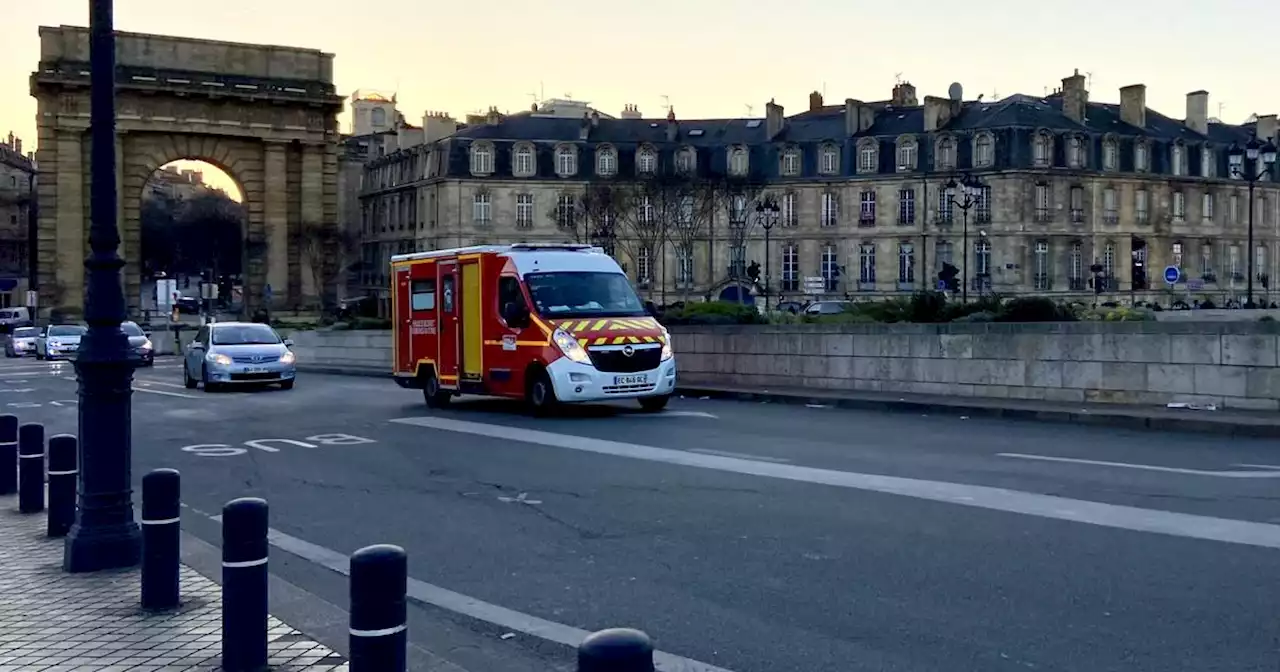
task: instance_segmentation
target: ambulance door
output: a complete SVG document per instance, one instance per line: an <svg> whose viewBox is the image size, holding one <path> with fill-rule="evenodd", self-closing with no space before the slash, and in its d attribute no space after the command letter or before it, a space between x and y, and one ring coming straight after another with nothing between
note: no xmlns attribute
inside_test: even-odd
<svg viewBox="0 0 1280 672"><path fill-rule="evenodd" d="M437 263L437 282L439 294L439 307L438 352L436 357L437 375L442 387L456 389L458 382L459 345L460 329L458 291L458 265L456 259Z"/></svg>
<svg viewBox="0 0 1280 672"><path fill-rule="evenodd" d="M477 255L459 258L461 281L460 291L461 345L461 379L467 382L481 382L483 371L483 295L481 267L482 257Z"/></svg>
<svg viewBox="0 0 1280 672"><path fill-rule="evenodd" d="M411 307L410 272L411 266L395 267L393 271L394 279L393 316L395 321L394 362L395 372L413 372L415 368L411 350L411 337L413 317Z"/></svg>

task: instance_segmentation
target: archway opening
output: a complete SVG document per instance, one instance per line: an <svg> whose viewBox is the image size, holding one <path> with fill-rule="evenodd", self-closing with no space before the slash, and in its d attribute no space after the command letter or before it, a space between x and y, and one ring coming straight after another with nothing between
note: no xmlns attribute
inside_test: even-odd
<svg viewBox="0 0 1280 672"><path fill-rule="evenodd" d="M168 311L176 308L180 315L195 316L207 311L213 314L241 312L243 304L242 292L246 262L244 235L247 222L243 188L231 175L213 164L196 160L179 160L163 165L148 178L141 195L140 232L141 307L147 311Z"/></svg>

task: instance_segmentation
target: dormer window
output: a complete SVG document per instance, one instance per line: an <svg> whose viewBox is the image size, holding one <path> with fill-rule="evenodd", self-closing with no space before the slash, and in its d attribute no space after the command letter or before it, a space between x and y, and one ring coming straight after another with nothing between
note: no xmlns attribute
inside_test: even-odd
<svg viewBox="0 0 1280 672"><path fill-rule="evenodd" d="M897 149L897 170L900 172L907 172L916 170L917 166L918 148L916 140L911 137L899 138Z"/></svg>
<svg viewBox="0 0 1280 672"><path fill-rule="evenodd" d="M577 149L569 145L562 145L556 148L556 170L558 175L563 177L572 176L577 173Z"/></svg>
<svg viewBox="0 0 1280 672"><path fill-rule="evenodd" d="M824 144L820 151L820 172L825 175L834 175L839 173L840 167L840 158L838 148L833 144Z"/></svg>
<svg viewBox="0 0 1280 672"><path fill-rule="evenodd" d="M1047 167L1052 164L1053 150L1053 137L1047 132L1037 132L1033 139L1033 161L1035 166L1040 167Z"/></svg>
<svg viewBox="0 0 1280 672"><path fill-rule="evenodd" d="M477 143L471 146L471 155L470 160L471 172L475 175L488 175L493 173L494 167L494 151L492 146L487 143Z"/></svg>
<svg viewBox="0 0 1280 672"><path fill-rule="evenodd" d="M1085 142L1083 138L1079 136L1072 136L1068 142L1068 153L1067 158L1069 167L1074 168L1082 168L1085 164Z"/></svg>
<svg viewBox="0 0 1280 672"><path fill-rule="evenodd" d="M644 175L651 175L656 171L657 157L657 152L651 147L645 146L638 149L636 161L636 168L638 173Z"/></svg>
<svg viewBox="0 0 1280 672"><path fill-rule="evenodd" d="M979 134L975 139L974 144L974 166L978 168L989 167L994 164L994 154L993 147L994 143L992 135L984 132Z"/></svg>
<svg viewBox="0 0 1280 672"><path fill-rule="evenodd" d="M749 165L747 150L743 147L739 146L735 146L729 149L729 170L731 175L742 177L748 175Z"/></svg>
<svg viewBox="0 0 1280 672"><path fill-rule="evenodd" d="M597 175L603 177L610 177L617 174L617 154L615 149L611 146L604 146L597 150L596 169Z"/></svg>
<svg viewBox="0 0 1280 672"><path fill-rule="evenodd" d="M858 144L858 173L874 173L878 172L879 165L878 144L874 139L865 139Z"/></svg>
<svg viewBox="0 0 1280 672"><path fill-rule="evenodd" d="M1216 177L1216 165L1214 152L1210 146L1206 145L1201 147L1201 177L1210 178Z"/></svg>
<svg viewBox="0 0 1280 672"><path fill-rule="evenodd" d="M1140 140L1135 144L1134 151L1134 168L1136 172L1146 172L1149 168L1149 149L1145 140Z"/></svg>
<svg viewBox="0 0 1280 672"><path fill-rule="evenodd" d="M1171 148L1171 173L1176 176L1185 176L1187 173L1187 156L1186 147L1180 142L1176 142Z"/></svg>
<svg viewBox="0 0 1280 672"><path fill-rule="evenodd" d="M935 168L939 170L953 170L956 166L956 148L954 139L948 136L939 139L936 147Z"/></svg>
<svg viewBox="0 0 1280 672"><path fill-rule="evenodd" d="M783 177L794 177L799 175L801 171L801 155L799 150L795 148L787 148L782 153L780 169Z"/></svg>
<svg viewBox="0 0 1280 672"><path fill-rule="evenodd" d="M514 151L512 170L514 175L518 177L530 177L535 175L535 159L534 150L532 146L526 143L518 145Z"/></svg>
<svg viewBox="0 0 1280 672"><path fill-rule="evenodd" d="M676 155L675 160L677 173L684 175L691 175L696 171L697 159L696 150L691 147L682 147Z"/></svg>
<svg viewBox="0 0 1280 672"><path fill-rule="evenodd" d="M1117 170L1118 166L1118 148L1117 141L1113 138L1106 138L1103 142L1102 150L1103 154L1102 159L1103 169L1109 171Z"/></svg>

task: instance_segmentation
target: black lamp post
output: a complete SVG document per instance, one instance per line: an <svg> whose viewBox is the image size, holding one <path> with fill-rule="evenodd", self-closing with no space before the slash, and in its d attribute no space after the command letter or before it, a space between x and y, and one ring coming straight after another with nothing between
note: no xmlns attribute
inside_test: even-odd
<svg viewBox="0 0 1280 672"><path fill-rule="evenodd" d="M970 279L968 265L970 251L968 247L968 211L980 204L984 185L978 179L966 173L958 184L953 178L944 185L948 192L947 200L962 211L962 252L963 256L962 277L962 301L967 303L967 291ZM956 200L956 187L962 187L962 199Z"/></svg>
<svg viewBox="0 0 1280 672"><path fill-rule="evenodd" d="M765 267L764 284L766 300L766 309L769 308L771 273L770 237L772 228L778 223L781 209L775 200L771 197L767 197L757 203L756 208L758 221L764 232L765 244Z"/></svg>
<svg viewBox="0 0 1280 672"><path fill-rule="evenodd" d="M1255 274L1254 266L1256 253L1254 246L1254 198L1255 184L1273 171L1277 158L1277 147L1270 141L1262 142L1255 138L1250 140L1243 149L1234 143L1228 151L1229 166L1232 177L1246 180L1248 184L1248 270L1246 308L1255 308L1253 301L1253 286ZM1246 158L1250 165L1246 166Z"/></svg>
<svg viewBox="0 0 1280 672"><path fill-rule="evenodd" d="M75 360L78 382L78 430L80 442L77 518L65 541L63 565L66 571L79 572L134 566L140 559L140 532L134 517L131 495L131 400L133 371L127 337L119 328L127 313L120 272L125 263L118 253L117 204L115 150L115 43L112 0L90 0L91 137L90 254L86 260L85 317L88 326Z"/></svg>

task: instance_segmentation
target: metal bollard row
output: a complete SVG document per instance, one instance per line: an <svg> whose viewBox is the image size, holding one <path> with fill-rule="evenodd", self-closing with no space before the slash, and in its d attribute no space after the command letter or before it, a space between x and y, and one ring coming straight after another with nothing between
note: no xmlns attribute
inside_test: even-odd
<svg viewBox="0 0 1280 672"><path fill-rule="evenodd" d="M45 509L45 434L43 425L36 423L20 425L18 435L18 477L19 513L38 513Z"/></svg>
<svg viewBox="0 0 1280 672"><path fill-rule="evenodd" d="M0 495L8 495L16 493L18 488L17 464L18 458L18 438L19 420L15 415L9 414L0 415Z"/></svg>
<svg viewBox="0 0 1280 672"><path fill-rule="evenodd" d="M78 441L74 435L60 434L49 438L48 447L47 479L48 499L47 536L54 538L64 537L75 522L76 508L76 491L78 476Z"/></svg>
<svg viewBox="0 0 1280 672"><path fill-rule="evenodd" d="M647 634L638 630L622 628L615 628L596 632L588 636L578 647L578 672L654 672L653 647L651 640Z"/></svg>
<svg viewBox="0 0 1280 672"><path fill-rule="evenodd" d="M146 474L142 480L142 501L141 516L142 540L141 605L144 609L157 611L173 609L178 606L180 597L179 573L181 496L180 473L172 469L157 469Z"/></svg>

